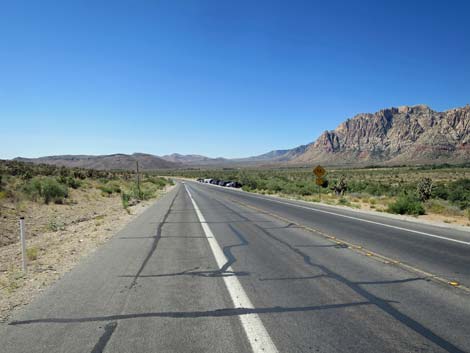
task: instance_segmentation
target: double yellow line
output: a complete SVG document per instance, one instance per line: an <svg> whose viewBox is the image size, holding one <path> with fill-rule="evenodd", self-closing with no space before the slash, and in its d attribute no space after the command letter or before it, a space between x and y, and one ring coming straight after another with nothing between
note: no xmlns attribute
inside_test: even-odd
<svg viewBox="0 0 470 353"><path fill-rule="evenodd" d="M445 284L462 290L470 294L470 288L462 285L457 280L451 280L438 276L415 267L401 262L400 261L377 253L367 249L362 246L343 240L331 234L329 234L313 227L307 226L294 221L279 215L235 199L231 198L231 201L245 207L258 211L287 223L292 223L298 227L308 231L322 236L328 240L339 245L345 245L350 249L361 254L372 258L385 264L396 265L412 273L424 276L428 279L441 284Z"/></svg>

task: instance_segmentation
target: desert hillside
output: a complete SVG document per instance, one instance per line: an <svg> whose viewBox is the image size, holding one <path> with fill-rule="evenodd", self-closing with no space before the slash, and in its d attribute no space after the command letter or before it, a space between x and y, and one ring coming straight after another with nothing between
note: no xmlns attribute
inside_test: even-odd
<svg viewBox="0 0 470 353"><path fill-rule="evenodd" d="M87 168L99 170L134 170L136 167L136 161L138 161L141 170L151 170L180 167L179 163L166 160L154 155L141 153L135 153L131 155L125 154L99 155L97 156L89 155L68 155L48 156L37 158L15 158L15 160L23 162L29 162L37 164L43 163L72 168Z"/></svg>

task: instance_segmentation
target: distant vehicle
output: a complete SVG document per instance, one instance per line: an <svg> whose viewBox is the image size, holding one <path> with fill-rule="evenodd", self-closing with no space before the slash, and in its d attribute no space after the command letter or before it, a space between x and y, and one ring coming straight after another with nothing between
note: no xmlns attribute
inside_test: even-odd
<svg viewBox="0 0 470 353"><path fill-rule="evenodd" d="M219 181L218 179L211 179L210 183L216 185L218 185Z"/></svg>
<svg viewBox="0 0 470 353"><path fill-rule="evenodd" d="M221 180L220 180L218 183L219 186L224 186L229 182Z"/></svg>
<svg viewBox="0 0 470 353"><path fill-rule="evenodd" d="M200 178L199 179L198 177L197 182L204 182L204 179Z"/></svg>
<svg viewBox="0 0 470 353"><path fill-rule="evenodd" d="M242 186L239 182L233 181L230 182L225 185L225 186L229 187L240 188Z"/></svg>
<svg viewBox="0 0 470 353"><path fill-rule="evenodd" d="M205 178L203 182L206 183L212 183L212 179L208 178L206 180Z"/></svg>

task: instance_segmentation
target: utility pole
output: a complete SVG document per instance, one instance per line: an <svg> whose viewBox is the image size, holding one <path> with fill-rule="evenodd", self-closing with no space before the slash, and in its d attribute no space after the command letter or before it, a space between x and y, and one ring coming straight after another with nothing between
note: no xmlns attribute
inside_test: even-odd
<svg viewBox="0 0 470 353"><path fill-rule="evenodd" d="M136 169L137 177L136 175L137 184L139 199L143 198L142 197L140 185L140 181L139 164L137 159L136 161Z"/></svg>

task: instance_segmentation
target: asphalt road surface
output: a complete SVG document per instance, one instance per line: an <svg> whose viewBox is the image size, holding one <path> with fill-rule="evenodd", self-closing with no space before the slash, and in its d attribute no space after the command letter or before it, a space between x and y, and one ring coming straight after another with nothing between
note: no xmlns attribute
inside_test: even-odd
<svg viewBox="0 0 470 353"><path fill-rule="evenodd" d="M0 352L329 352L470 352L470 262L470 233L315 205L254 195L234 190L186 181L175 188L29 305L15 314L11 321L0 326ZM458 287L448 285L452 281L460 282Z"/></svg>

